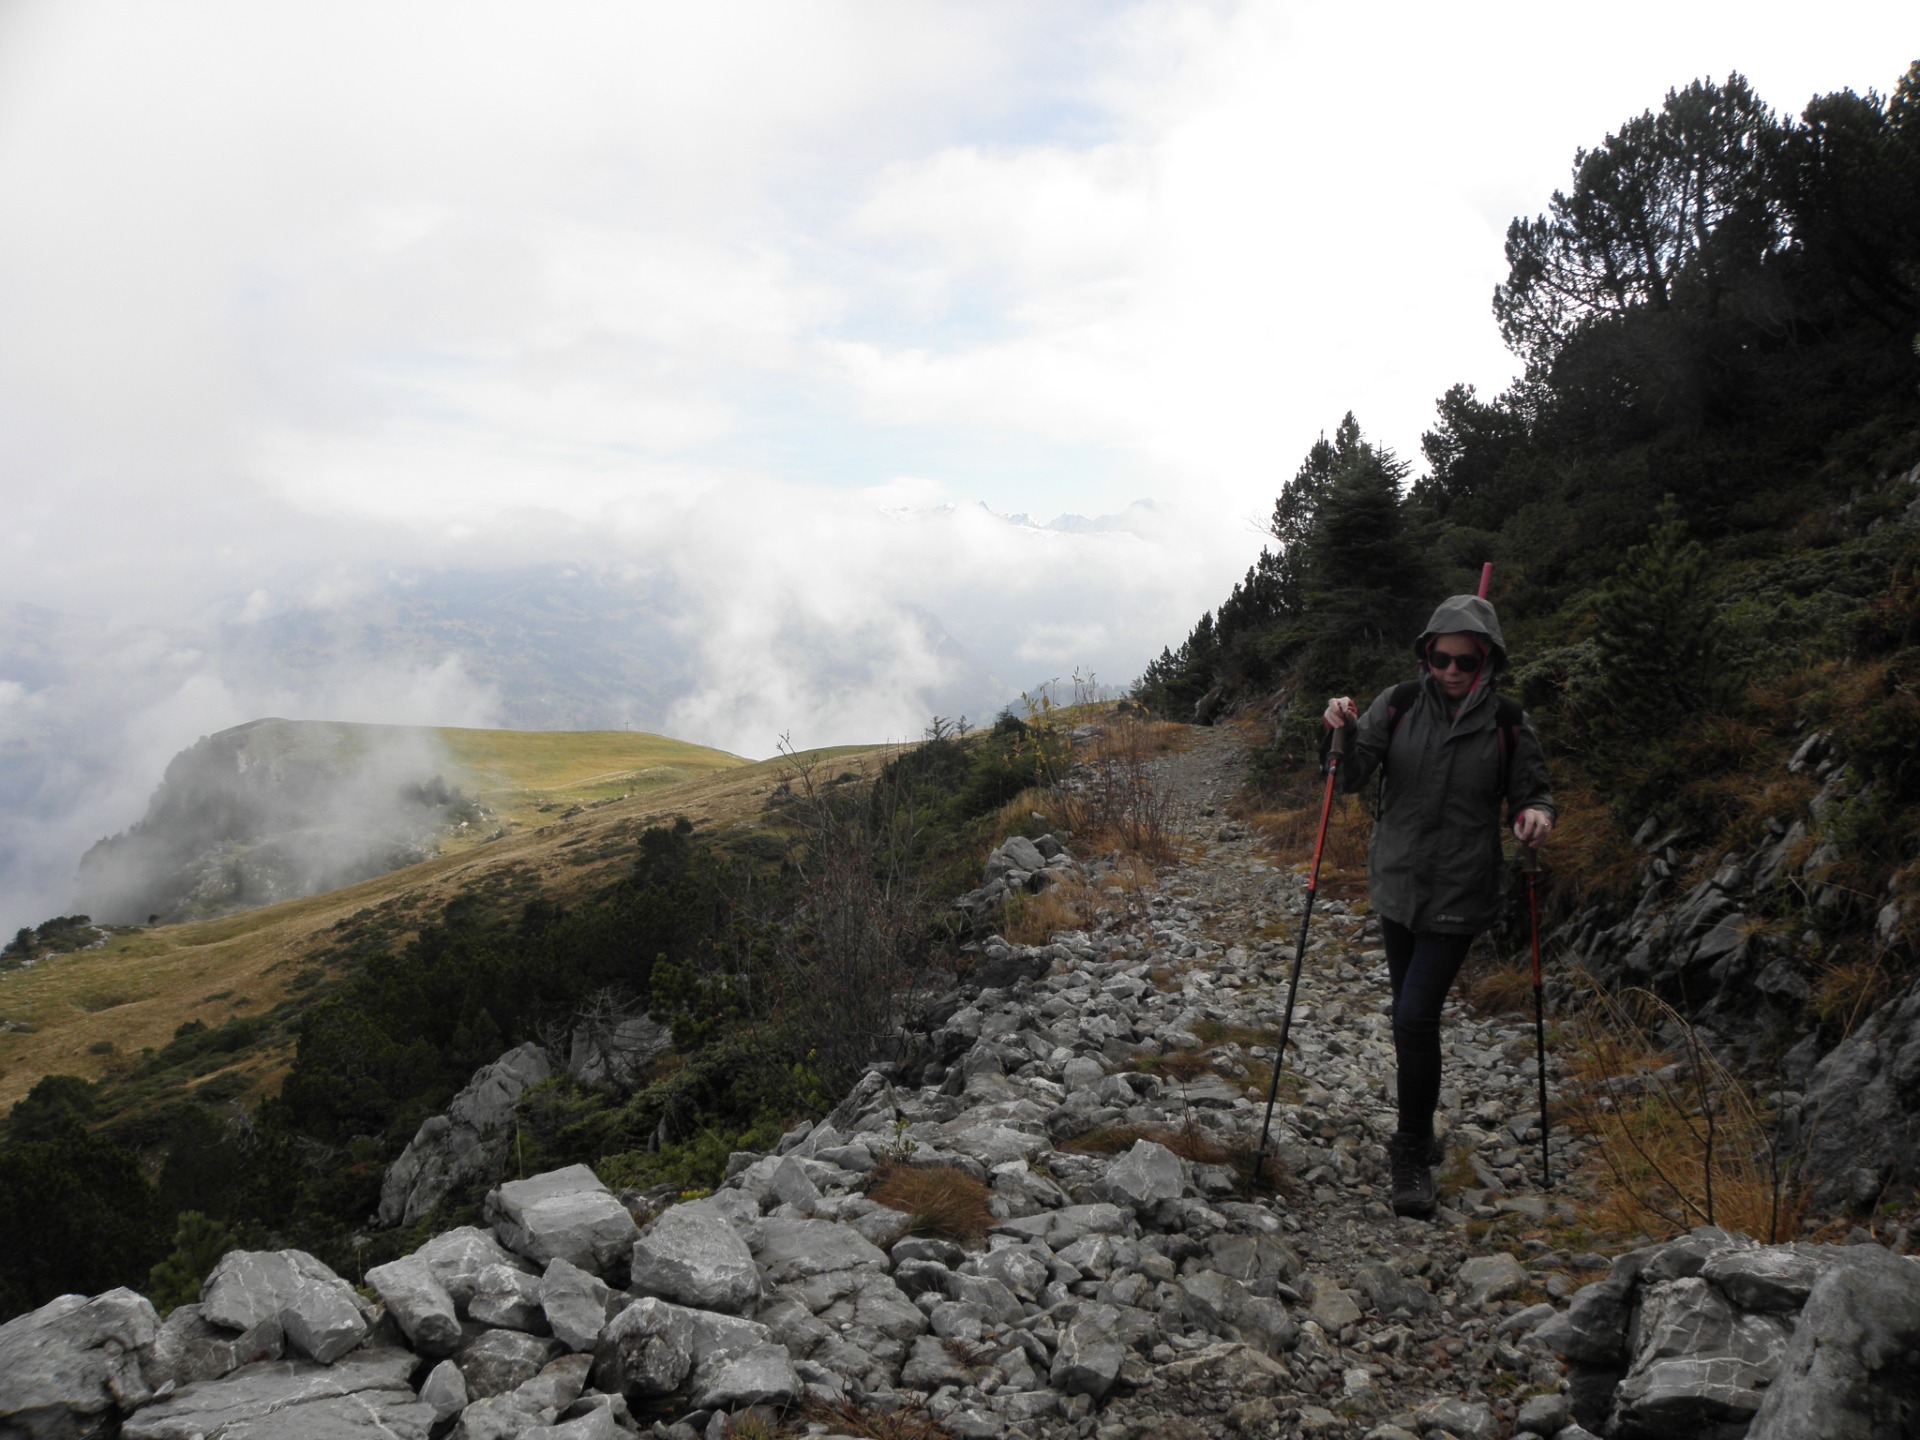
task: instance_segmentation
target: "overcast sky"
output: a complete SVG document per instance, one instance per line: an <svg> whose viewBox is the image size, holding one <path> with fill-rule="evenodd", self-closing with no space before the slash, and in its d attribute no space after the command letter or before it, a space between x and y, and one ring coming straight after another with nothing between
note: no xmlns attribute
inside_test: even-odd
<svg viewBox="0 0 1920 1440"><path fill-rule="evenodd" d="M95 620L116 633L326 606L401 566L481 568L554 559L668 575L699 620L702 682L671 715L686 737L764 755L783 730L807 742L907 734L944 662L898 614L914 605L973 632L992 672L1018 684L1088 665L1121 684L1219 598L1259 551L1258 523L1314 438L1352 408L1369 434L1414 460L1436 398L1456 380L1496 393L1513 373L1488 311L1507 223L1566 183L1573 153L1691 79L1739 70L1786 112L1823 90L1892 86L1920 46L1911 2L1522 4L922 3L187 3L0 2L0 595ZM267 704L314 715L484 723L499 707L447 654L406 672L271 691L202 653L170 653L111 723L163 754ZM768 636L794 615L815 630L860 631L896 681L835 690ZM939 506L1092 516L1159 501L1150 534L1076 542L965 518L938 520ZM0 665L0 738L19 749L67 709Z"/></svg>

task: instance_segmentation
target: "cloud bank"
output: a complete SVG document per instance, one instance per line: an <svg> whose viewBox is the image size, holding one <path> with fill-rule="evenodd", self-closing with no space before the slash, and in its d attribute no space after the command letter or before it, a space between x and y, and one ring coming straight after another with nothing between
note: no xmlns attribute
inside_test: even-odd
<svg viewBox="0 0 1920 1440"><path fill-rule="evenodd" d="M1800 7L1625 2L1607 20L1528 5L1317 7L1217 0L936 0L908 6L755 0L715 8L566 0L555 4L16 0L0 24L0 462L7 524L0 527L0 923L25 923L61 907L78 851L136 817L167 758L201 734L263 715L452 723L643 723L754 755L788 732L802 743L915 735L929 713L979 708L1076 666L1122 683L1221 596L1259 550L1258 521L1315 436L1354 409L1370 434L1412 457L1436 397L1458 380L1495 392L1513 372L1487 313L1508 218L1540 209L1574 153L1690 78L1739 69L1783 109L1820 90L1890 84L1912 57L1907 5L1839 0L1810 28ZM998 515L1132 515L1096 533L1009 523Z"/></svg>

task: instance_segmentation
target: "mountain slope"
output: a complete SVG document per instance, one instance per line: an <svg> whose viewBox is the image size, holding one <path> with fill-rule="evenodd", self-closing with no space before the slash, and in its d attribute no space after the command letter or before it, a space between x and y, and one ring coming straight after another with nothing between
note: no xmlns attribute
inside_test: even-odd
<svg viewBox="0 0 1920 1440"><path fill-rule="evenodd" d="M182 1024L212 1027L295 1008L325 988L331 969L354 957L399 945L458 892L479 891L510 898L540 890L559 899L592 891L630 862L634 839L649 825L677 815L730 838L754 833L760 811L791 765L785 758L756 763L653 736L621 732L547 733L433 731L471 778L503 835L452 842L440 856L349 887L217 919L151 928L114 938L98 950L56 957L0 978L0 1112L11 1106L44 1074L65 1073L97 1079L171 1041ZM220 1083L225 1093L253 1093L277 1078L291 1050L284 1036ZM810 754L862 770L886 753L884 748L844 747Z"/></svg>

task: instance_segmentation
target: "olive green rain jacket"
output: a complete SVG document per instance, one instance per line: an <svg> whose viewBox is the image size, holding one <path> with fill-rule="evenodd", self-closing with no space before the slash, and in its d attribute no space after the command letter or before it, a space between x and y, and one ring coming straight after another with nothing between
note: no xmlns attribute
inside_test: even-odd
<svg viewBox="0 0 1920 1440"><path fill-rule="evenodd" d="M1340 788L1348 793L1362 788L1385 758L1386 768L1369 857L1370 896L1374 911L1417 932L1476 934L1491 927L1499 914L1505 871L1502 855L1503 823L1530 806L1556 815L1542 748L1529 720L1512 729L1512 754L1504 757L1494 690L1485 684L1468 697L1450 723L1438 685L1426 674L1411 707L1390 719L1391 690L1381 693L1353 726L1347 754L1340 764ZM1423 656L1427 639L1434 634L1468 632L1490 639L1502 664L1506 653L1492 605L1471 595L1445 601L1415 648Z"/></svg>

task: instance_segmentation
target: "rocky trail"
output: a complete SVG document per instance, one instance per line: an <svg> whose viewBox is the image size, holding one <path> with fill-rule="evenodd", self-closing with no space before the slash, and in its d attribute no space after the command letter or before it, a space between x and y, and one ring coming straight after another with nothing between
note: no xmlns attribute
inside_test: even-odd
<svg viewBox="0 0 1920 1440"><path fill-rule="evenodd" d="M1396 1219L1385 1204L1392 1065L1383 956L1366 920L1337 901L1317 906L1272 1141L1286 1176L1276 1194L1249 1195L1234 1162L1254 1149L1303 899L1304 876L1274 866L1224 810L1240 780L1240 741L1222 728L1155 764L1185 858L1148 889L1040 947L988 941L965 985L922 1006L900 1059L873 1069L829 1116L787 1134L771 1155L736 1154L718 1192L655 1212L660 1197L609 1194L585 1166L497 1185L481 1227L451 1231L368 1275L360 1292L300 1251L229 1254L193 1305L162 1321L132 1292L67 1298L0 1327L0 1439L122 1435L133 1440L479 1440L792 1435L1107 1440L1279 1437L1778 1437L1911 1434L1920 1403L1908 1358L1920 1347L1920 1266L1878 1247L1773 1246L1710 1230L1610 1259L1556 1245L1558 1196L1539 1191L1531 1022L1449 1011L1442 1208L1432 1221ZM486 1145L459 1125L512 1097L549 1063L521 1049L483 1071L388 1176L398 1205L435 1163L425 1142L454 1133L469 1158ZM969 1243L915 1231L901 1176L985 1201ZM995 852L988 879L1015 890L1074 864L1057 843L1017 841Z"/></svg>

